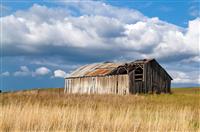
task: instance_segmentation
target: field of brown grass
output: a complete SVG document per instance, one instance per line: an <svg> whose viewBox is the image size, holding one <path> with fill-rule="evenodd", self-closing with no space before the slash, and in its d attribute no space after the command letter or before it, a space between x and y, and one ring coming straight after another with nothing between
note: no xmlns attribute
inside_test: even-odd
<svg viewBox="0 0 200 132"><path fill-rule="evenodd" d="M128 131L132 132L136 131L153 132L164 132L177 131L181 132L200 131L200 88L190 88L186 89L180 88L182 89L173 89L173 94L149 95L130 95L126 96L112 95L64 95L62 89L42 90L36 90L10 93L4 93L0 94L0 131L92 131L90 132L99 131L120 131L124 132Z"/></svg>

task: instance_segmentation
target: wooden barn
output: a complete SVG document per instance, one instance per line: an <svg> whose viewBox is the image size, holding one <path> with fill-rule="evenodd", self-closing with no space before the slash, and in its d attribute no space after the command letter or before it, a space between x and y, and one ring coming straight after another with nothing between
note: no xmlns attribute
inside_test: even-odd
<svg viewBox="0 0 200 132"><path fill-rule="evenodd" d="M154 59L145 59L141 60L137 60L129 63L121 64L123 63L110 63L112 62L97 63L86 65L79 68L73 72L71 74L69 77L65 78L65 93L76 93L99 94L119 94L123 95L125 94L148 93L170 93L170 89L171 83L172 78L170 76L160 64Z"/></svg>

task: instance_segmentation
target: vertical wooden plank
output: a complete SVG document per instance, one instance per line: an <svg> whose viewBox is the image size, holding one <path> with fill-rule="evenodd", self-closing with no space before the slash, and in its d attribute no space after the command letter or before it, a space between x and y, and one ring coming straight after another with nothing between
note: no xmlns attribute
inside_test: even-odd
<svg viewBox="0 0 200 132"><path fill-rule="evenodd" d="M69 79L65 80L67 81L67 87L66 92L69 93Z"/></svg>
<svg viewBox="0 0 200 132"><path fill-rule="evenodd" d="M72 85L72 79L70 79L70 92L73 93L72 88L73 83Z"/></svg>
<svg viewBox="0 0 200 132"><path fill-rule="evenodd" d="M69 90L68 88L69 91L67 92L71 93L70 89L71 85L70 83L70 79L68 79L68 86Z"/></svg>
<svg viewBox="0 0 200 132"><path fill-rule="evenodd" d="M143 67L143 92L146 93L147 93L146 82L146 73L147 69L146 68L146 64L144 64Z"/></svg>
<svg viewBox="0 0 200 132"><path fill-rule="evenodd" d="M132 77L132 93L135 94L137 93L137 86L135 80L135 71L134 69L131 73L132 75L131 79ZM129 83L129 85L130 85L130 84Z"/></svg>
<svg viewBox="0 0 200 132"><path fill-rule="evenodd" d="M129 86L128 79L128 75L126 75L126 84L127 94L129 94Z"/></svg>
<svg viewBox="0 0 200 132"><path fill-rule="evenodd" d="M117 76L118 81L117 85L118 83L118 88L117 88L119 96L121 93L121 89L120 88L121 84L120 86L121 81L120 83L121 79L120 81L120 75Z"/></svg>
<svg viewBox="0 0 200 132"><path fill-rule="evenodd" d="M129 86L129 93L133 94L134 92L134 87L133 82L134 80L133 75L133 71L131 72L129 72L128 76L129 76L128 80Z"/></svg>
<svg viewBox="0 0 200 132"><path fill-rule="evenodd" d="M95 77L95 82L96 80L95 87L95 93L98 93L98 81L97 83L98 79L99 78Z"/></svg>

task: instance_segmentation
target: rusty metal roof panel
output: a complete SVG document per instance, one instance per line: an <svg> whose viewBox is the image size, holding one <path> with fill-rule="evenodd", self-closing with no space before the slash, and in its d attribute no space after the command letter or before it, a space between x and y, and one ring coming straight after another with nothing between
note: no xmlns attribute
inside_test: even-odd
<svg viewBox="0 0 200 132"><path fill-rule="evenodd" d="M94 71L86 73L86 76L92 76L105 75L111 72L111 70L107 69L95 69Z"/></svg>
<svg viewBox="0 0 200 132"><path fill-rule="evenodd" d="M92 76L100 76L109 74L111 71L121 65L119 62L119 64L115 63L93 63L95 64L91 64L83 66L79 68L73 72L71 73L69 77L77 77Z"/></svg>
<svg viewBox="0 0 200 132"><path fill-rule="evenodd" d="M105 63L101 64L98 68L100 69L101 67L102 69L104 68L108 69L106 68L115 68L119 66L121 64L111 63Z"/></svg>

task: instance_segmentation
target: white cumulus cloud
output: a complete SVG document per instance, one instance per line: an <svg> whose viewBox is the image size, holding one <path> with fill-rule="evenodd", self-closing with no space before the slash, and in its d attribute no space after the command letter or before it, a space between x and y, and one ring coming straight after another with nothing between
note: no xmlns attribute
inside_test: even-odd
<svg viewBox="0 0 200 132"><path fill-rule="evenodd" d="M64 71L59 69L57 70L55 70L54 73L54 77L62 78L67 77L68 74Z"/></svg>
<svg viewBox="0 0 200 132"><path fill-rule="evenodd" d="M21 66L19 71L14 72L14 76L27 76L32 74L32 73L27 66Z"/></svg>
<svg viewBox="0 0 200 132"><path fill-rule="evenodd" d="M1 77L5 76L3 77L10 76L10 72L7 71L2 73L1 72L0 77L3 76Z"/></svg>
<svg viewBox="0 0 200 132"><path fill-rule="evenodd" d="M51 71L51 70L45 67L40 67L36 69L34 73L36 74L34 75L46 75L50 73Z"/></svg>

